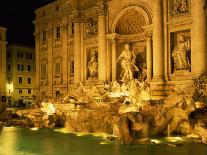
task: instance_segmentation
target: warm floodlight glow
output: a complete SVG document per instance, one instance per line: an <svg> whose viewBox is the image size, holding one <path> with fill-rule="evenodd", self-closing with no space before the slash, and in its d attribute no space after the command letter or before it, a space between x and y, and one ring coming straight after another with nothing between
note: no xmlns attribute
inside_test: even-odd
<svg viewBox="0 0 207 155"><path fill-rule="evenodd" d="M39 128L37 128L33 127L35 128L30 128L30 130L35 131L39 130Z"/></svg>
<svg viewBox="0 0 207 155"><path fill-rule="evenodd" d="M149 141L156 144L160 144L161 142L161 141L156 139L152 139Z"/></svg>
<svg viewBox="0 0 207 155"><path fill-rule="evenodd" d="M8 93L10 90L10 93L13 93L13 84L11 83L12 84L8 84L6 85L7 91Z"/></svg>
<svg viewBox="0 0 207 155"><path fill-rule="evenodd" d="M55 129L54 131L62 133L67 133L65 134L69 133L72 133L71 130L70 130L67 128L61 128L59 129Z"/></svg>
<svg viewBox="0 0 207 155"><path fill-rule="evenodd" d="M167 140L171 142L177 142L185 140L181 137L166 137Z"/></svg>
<svg viewBox="0 0 207 155"><path fill-rule="evenodd" d="M42 110L42 111L47 113L47 115L51 115L55 113L55 108L53 104L49 102L43 102L40 104L44 107L40 109Z"/></svg>
<svg viewBox="0 0 207 155"><path fill-rule="evenodd" d="M120 92L110 92L109 96L114 98L119 97L124 97L129 96L129 91L124 91Z"/></svg>
<svg viewBox="0 0 207 155"><path fill-rule="evenodd" d="M110 143L106 141L105 141L99 143L102 145L105 145Z"/></svg>

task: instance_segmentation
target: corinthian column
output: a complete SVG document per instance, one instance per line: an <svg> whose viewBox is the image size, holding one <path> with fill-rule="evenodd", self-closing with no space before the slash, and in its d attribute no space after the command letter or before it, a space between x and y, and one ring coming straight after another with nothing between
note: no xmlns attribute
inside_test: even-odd
<svg viewBox="0 0 207 155"><path fill-rule="evenodd" d="M164 45L163 40L164 42L163 35L163 10L162 0L154 0L153 20L153 80L158 81L163 81L164 77Z"/></svg>
<svg viewBox="0 0 207 155"><path fill-rule="evenodd" d="M146 51L147 59L147 79L149 82L152 78L152 65L153 61L152 58L153 60L152 55L152 33L153 32L150 31L146 32L147 42L147 53Z"/></svg>
<svg viewBox="0 0 207 155"><path fill-rule="evenodd" d="M206 21L207 23L206 16L206 0L192 0L192 15L193 17L192 34L192 73L198 74L203 72L207 72L207 26Z"/></svg>
<svg viewBox="0 0 207 155"><path fill-rule="evenodd" d="M112 39L112 81L116 81L116 67L117 63L116 58L117 57L116 54L116 39Z"/></svg>
<svg viewBox="0 0 207 155"><path fill-rule="evenodd" d="M97 3L97 7L98 21L98 78L100 82L105 82L107 78L107 60L106 43L106 20L107 8L105 3L103 2L105 1L100 1L102 2Z"/></svg>
<svg viewBox="0 0 207 155"><path fill-rule="evenodd" d="M74 21L74 84L79 84L81 81L81 41L82 37L81 32L81 24L84 20L84 17L82 13L78 11L77 10L74 14L73 23Z"/></svg>

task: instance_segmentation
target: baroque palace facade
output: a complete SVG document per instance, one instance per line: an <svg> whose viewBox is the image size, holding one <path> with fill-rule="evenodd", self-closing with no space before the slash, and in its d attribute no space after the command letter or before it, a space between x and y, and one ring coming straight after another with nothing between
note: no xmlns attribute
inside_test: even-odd
<svg viewBox="0 0 207 155"><path fill-rule="evenodd" d="M67 94L71 87L77 85L81 82L84 84L102 84L105 82L114 81L118 79L121 72L121 66L117 62L117 58L123 50L126 43L130 45L130 48L137 57L136 64L142 73L146 72L147 80L150 82L152 91L154 95L162 95L170 93L175 85L185 85L194 77L202 73L207 71L207 54L206 13L206 0L58 0L40 8L35 11L36 17L34 22L35 26L36 71L36 95L40 97L48 96L53 97ZM97 61L98 65L93 64L94 69L98 66L97 72L90 73L89 66L93 58Z"/></svg>

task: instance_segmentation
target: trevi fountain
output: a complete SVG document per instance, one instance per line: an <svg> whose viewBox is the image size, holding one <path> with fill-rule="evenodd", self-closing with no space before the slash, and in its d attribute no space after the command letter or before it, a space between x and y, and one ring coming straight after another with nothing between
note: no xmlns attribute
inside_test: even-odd
<svg viewBox="0 0 207 155"><path fill-rule="evenodd" d="M78 87L73 89L70 93L62 98L55 99L47 98L40 100L36 99L30 108L18 110L14 113L8 110L3 105L1 108L0 122L2 135L0 137L0 153L7 151L13 154L21 153L21 149L16 146L12 149L19 148L15 151L8 150L13 146L13 139L10 134L18 130L19 134L26 134L24 138L34 140L34 145L38 145L36 141L38 141L37 137L31 137L29 132L33 132L33 134L42 137L47 132L46 138L42 143L47 145L48 141L58 139L59 144L51 144L53 152L47 152L49 146L41 146L41 150L45 147L47 151L41 154L65 154L61 149L61 145L70 145L70 140L74 141L74 147L78 147L80 141L86 141L86 144L80 143L86 147L83 154L93 154L90 150L90 145L94 145L95 154L122 154L121 151L131 154L135 154L135 147L138 152L143 150L143 154L148 154L146 149L153 150L160 155L159 149L155 146L162 146L164 148L180 148L174 151L178 153L182 150L186 154L185 150L191 146L197 146L207 150L206 146L201 144L207 144L207 108L206 104L207 100L207 74L204 73L193 79L192 84L177 88L172 94L166 97L156 97L151 95L150 90L150 86L144 74L138 79L134 78L134 73L140 71L135 64L136 57L128 44L126 44L121 54L117 59L117 63L121 64L122 70L119 80L99 86L100 85L83 85L81 82ZM88 64L89 75L92 80L97 74L97 59L95 54L91 51L91 59ZM178 45L173 52L174 59L180 59L181 55L179 55L183 48L182 45ZM188 61L186 59L175 63L176 68L188 68ZM17 136L27 148L25 154L32 154L32 150L33 146L25 143L23 138ZM68 144L63 144L59 138L57 132L69 137ZM7 135L11 144L3 148L2 140L6 141ZM65 146L63 147L66 151L72 151ZM103 153L101 153L101 146L96 145L103 145ZM82 138L77 140L73 138L77 136ZM166 150L165 154L170 154L170 150ZM109 145L110 149L106 150L105 146ZM56 152L56 147L61 152ZM77 152L73 154L82 154Z"/></svg>
<svg viewBox="0 0 207 155"><path fill-rule="evenodd" d="M34 11L36 16L33 22L35 27L36 73L35 97L33 103L28 108L15 108L11 110L4 102L0 106L0 155L67 155L165 155L206 155L207 149L207 43L206 0L57 0Z"/></svg>

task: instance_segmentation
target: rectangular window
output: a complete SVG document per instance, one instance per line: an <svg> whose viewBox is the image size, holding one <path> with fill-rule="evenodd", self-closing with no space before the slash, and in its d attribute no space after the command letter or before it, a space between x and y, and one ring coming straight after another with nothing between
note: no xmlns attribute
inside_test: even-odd
<svg viewBox="0 0 207 155"><path fill-rule="evenodd" d="M17 58L20 58L20 54L21 53L17 52Z"/></svg>
<svg viewBox="0 0 207 155"><path fill-rule="evenodd" d="M31 84L31 78L28 78L28 84Z"/></svg>
<svg viewBox="0 0 207 155"><path fill-rule="evenodd" d="M44 78L46 77L46 64L41 64L41 77Z"/></svg>
<svg viewBox="0 0 207 155"><path fill-rule="evenodd" d="M60 97L60 91L56 91L56 97Z"/></svg>
<svg viewBox="0 0 207 155"><path fill-rule="evenodd" d="M30 54L30 59L32 59L32 54Z"/></svg>
<svg viewBox="0 0 207 155"><path fill-rule="evenodd" d="M20 70L20 64L18 64L17 67L18 70Z"/></svg>
<svg viewBox="0 0 207 155"><path fill-rule="evenodd" d="M19 94L22 94L22 89L19 89Z"/></svg>
<svg viewBox="0 0 207 155"><path fill-rule="evenodd" d="M73 36L74 32L74 23L72 23L71 26L71 33Z"/></svg>
<svg viewBox="0 0 207 155"><path fill-rule="evenodd" d="M26 55L26 59L30 58L29 57L27 52Z"/></svg>
<svg viewBox="0 0 207 155"><path fill-rule="evenodd" d="M60 26L56 27L56 39L59 39L60 37Z"/></svg>
<svg viewBox="0 0 207 155"><path fill-rule="evenodd" d="M47 39L47 35L46 31L43 31L42 34L42 40L44 43Z"/></svg>
<svg viewBox="0 0 207 155"><path fill-rule="evenodd" d="M56 5L55 8L55 12L58 11L59 11L59 5Z"/></svg>
<svg viewBox="0 0 207 155"><path fill-rule="evenodd" d="M29 64L27 67L28 72L29 71L31 71L31 66Z"/></svg>
<svg viewBox="0 0 207 155"><path fill-rule="evenodd" d="M31 94L31 89L28 89L28 94Z"/></svg>
<svg viewBox="0 0 207 155"><path fill-rule="evenodd" d="M19 84L22 84L22 77L19 77Z"/></svg>
<svg viewBox="0 0 207 155"><path fill-rule="evenodd" d="M11 69L10 64L8 64L8 71L12 70Z"/></svg>
<svg viewBox="0 0 207 155"><path fill-rule="evenodd" d="M60 76L60 63L55 63L55 76L58 77Z"/></svg>
<svg viewBox="0 0 207 155"><path fill-rule="evenodd" d="M21 70L24 71L24 65L21 65Z"/></svg>
<svg viewBox="0 0 207 155"><path fill-rule="evenodd" d="M74 61L71 61L70 71L70 75L73 76L74 74Z"/></svg>
<svg viewBox="0 0 207 155"><path fill-rule="evenodd" d="M21 58L23 58L23 52L21 52Z"/></svg>
<svg viewBox="0 0 207 155"><path fill-rule="evenodd" d="M7 56L8 60L10 57L10 53L8 51Z"/></svg>

